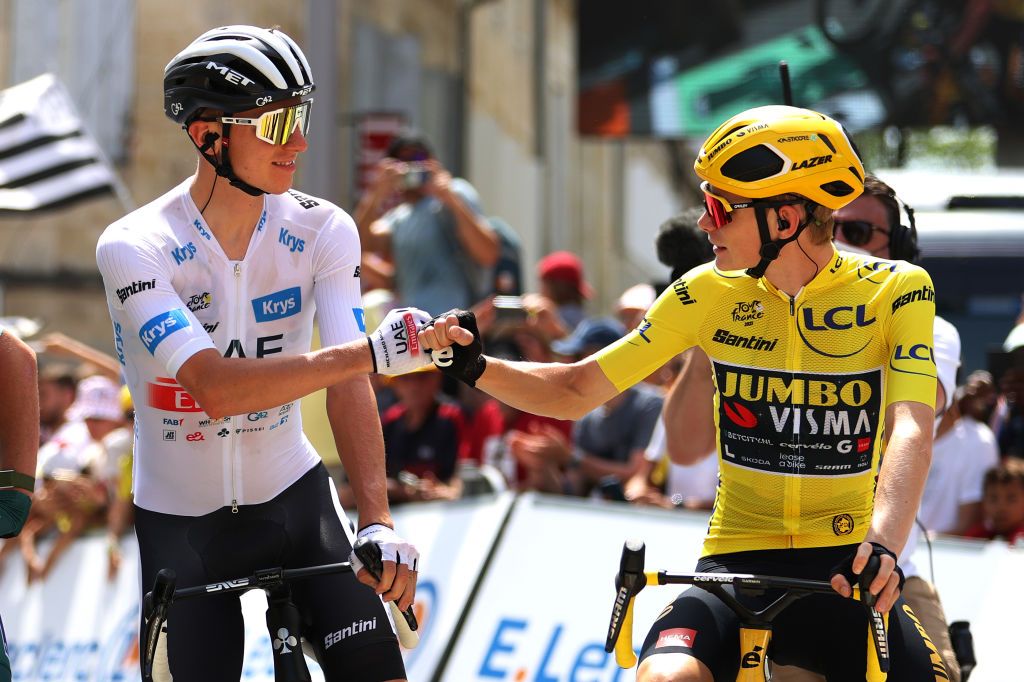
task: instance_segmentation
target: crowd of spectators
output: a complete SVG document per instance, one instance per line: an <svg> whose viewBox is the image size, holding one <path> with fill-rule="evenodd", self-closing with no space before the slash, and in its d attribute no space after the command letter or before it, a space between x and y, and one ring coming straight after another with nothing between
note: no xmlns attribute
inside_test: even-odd
<svg viewBox="0 0 1024 682"><path fill-rule="evenodd" d="M714 258L707 237L696 225L701 209L686 210L662 224L655 246L659 260L672 270L667 282L640 282L622 292L610 310L598 309L580 257L564 250L547 254L533 267L538 290L524 292L515 235L505 222L486 216L475 188L445 171L421 136L398 137L354 214L361 234L366 328L374 328L387 310L400 305L426 305L432 314L472 304L489 354L514 359L574 362L605 346L640 324L659 291L688 270ZM637 385L573 423L521 412L465 385L450 382L432 368L396 378L373 376L386 447L389 501L449 500L481 492L507 489L607 499L668 509L710 510L715 500L718 471L714 443L699 462L683 466L668 457L673 433L661 417L665 396L687 363L707 363L706 356L688 351ZM44 578L73 540L86 531L106 532L109 542L109 573L113 577L120 563L120 539L132 524L131 484L132 408L116 359L56 332L33 343L39 353L40 442L35 503L22 535L0 546L0 557L20 552L27 564L29 581ZM937 420L932 463L918 521L929 531L1024 544L1024 314L1006 339L994 373L974 371L958 387L949 409ZM42 557L39 540L49 535L56 538Z"/></svg>

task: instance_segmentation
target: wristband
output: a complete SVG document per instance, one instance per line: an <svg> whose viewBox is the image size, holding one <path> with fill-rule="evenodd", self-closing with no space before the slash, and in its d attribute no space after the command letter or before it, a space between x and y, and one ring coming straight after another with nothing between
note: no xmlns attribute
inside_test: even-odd
<svg viewBox="0 0 1024 682"><path fill-rule="evenodd" d="M34 493L35 487L35 477L13 470L2 470L0 473L0 489L19 488L30 493Z"/></svg>

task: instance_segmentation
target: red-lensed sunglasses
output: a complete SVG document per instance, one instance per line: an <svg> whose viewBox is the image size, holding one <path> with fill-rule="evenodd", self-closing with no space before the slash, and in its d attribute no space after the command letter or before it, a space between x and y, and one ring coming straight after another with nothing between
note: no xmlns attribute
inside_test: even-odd
<svg viewBox="0 0 1024 682"><path fill-rule="evenodd" d="M705 210L711 218L713 223L716 228L720 228L732 221L731 213L735 210L752 207L757 203L753 200L741 203L732 203L722 197L717 195L710 191L710 185L708 181L703 181L700 186L704 199Z"/></svg>

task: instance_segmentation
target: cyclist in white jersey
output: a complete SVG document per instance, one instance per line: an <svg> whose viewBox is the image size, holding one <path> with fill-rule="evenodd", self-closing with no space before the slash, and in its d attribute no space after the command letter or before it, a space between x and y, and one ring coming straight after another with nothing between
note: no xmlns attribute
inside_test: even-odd
<svg viewBox="0 0 1024 682"><path fill-rule="evenodd" d="M184 128L201 156L195 175L156 200L107 227L98 244L97 259L105 284L117 351L136 409L134 489L144 591L160 568L174 568L180 585L210 583L271 566L297 567L345 560L353 543L329 477L302 429L298 398L326 386L327 408L338 449L358 501L360 533L380 544L385 562L379 584L355 560L359 579L405 610L415 598L417 550L394 532L386 497L383 439L367 372L398 374L430 363L415 343L415 331L429 316L412 308L392 312L366 342L359 282L360 245L354 221L335 204L291 190L297 157L305 150L313 83L307 61L296 44L280 30L231 25L204 33L170 61L164 75L165 113ZM400 651L379 597L341 573L294 586L294 599L305 619L303 635L315 647L328 679L393 680L406 678ZM168 660L175 679L238 679L242 661L242 620L237 597L177 603L168 620ZM309 353L315 313L325 349ZM218 652L213 660L196 652Z"/></svg>

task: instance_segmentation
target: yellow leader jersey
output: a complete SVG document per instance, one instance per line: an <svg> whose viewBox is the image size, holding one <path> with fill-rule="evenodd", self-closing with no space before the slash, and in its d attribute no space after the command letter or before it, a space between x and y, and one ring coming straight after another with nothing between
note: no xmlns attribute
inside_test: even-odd
<svg viewBox="0 0 1024 682"><path fill-rule="evenodd" d="M870 524L877 471L883 447L885 407L899 401L914 401L934 406L937 379L933 355L934 288L926 271L907 263L836 251L829 265L793 298L766 281L704 265L685 274L658 298L639 327L597 355L602 370L620 391L641 380L679 352L698 344L710 358L716 390L714 400L720 472L717 495L702 555L751 550L832 546L862 541Z"/></svg>

